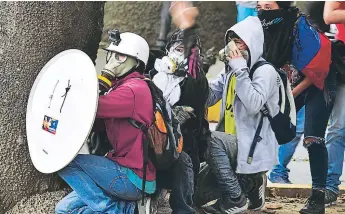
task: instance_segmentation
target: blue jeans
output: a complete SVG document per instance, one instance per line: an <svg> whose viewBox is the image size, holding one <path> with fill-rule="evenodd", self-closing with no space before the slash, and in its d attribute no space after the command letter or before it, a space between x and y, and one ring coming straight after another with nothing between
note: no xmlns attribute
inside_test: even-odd
<svg viewBox="0 0 345 214"><path fill-rule="evenodd" d="M210 171L215 177L215 181L217 184L223 198L238 198L243 193L238 179L235 173L234 169L236 169L237 145L237 141L236 137L225 133L224 132L212 131L210 140L208 143L207 158L207 162L210 167Z"/></svg>
<svg viewBox="0 0 345 214"><path fill-rule="evenodd" d="M74 191L61 200L56 207L56 213L86 214L93 213L105 213L109 214L126 213L133 213L135 208L135 202L125 202L125 200L132 201L140 199L141 195L141 190L131 183L125 173L117 163L105 157L92 155L79 155L67 166L58 172L61 178L65 180Z"/></svg>
<svg viewBox="0 0 345 214"><path fill-rule="evenodd" d="M237 5L237 22L239 22L245 19L249 16L257 16L257 12L256 8L249 8L243 7L239 5Z"/></svg>
<svg viewBox="0 0 345 214"><path fill-rule="evenodd" d="M343 164L344 159L345 139L345 107L344 109L345 101L345 84L337 85L337 94L334 105L333 110L330 117L330 122L326 136L326 145L328 153L328 172L326 184L326 188L338 194L339 192L339 187L338 187L341 183L339 179L342 174Z"/></svg>
<svg viewBox="0 0 345 214"><path fill-rule="evenodd" d="M288 180L290 170L287 167L287 166L291 160L304 132L305 112L305 107L303 107L297 112L296 136L292 141L279 147L278 155L279 163L272 170L270 176L270 178L274 179L274 177L279 177Z"/></svg>

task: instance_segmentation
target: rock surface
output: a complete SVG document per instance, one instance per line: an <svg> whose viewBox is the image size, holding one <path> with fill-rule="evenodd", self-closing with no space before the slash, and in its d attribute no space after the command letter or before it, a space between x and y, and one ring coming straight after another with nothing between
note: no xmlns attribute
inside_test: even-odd
<svg viewBox="0 0 345 214"><path fill-rule="evenodd" d="M6 212L6 214L53 214L56 205L67 193L66 191L60 190L62 191L51 192L47 192L42 194L38 194L33 196L29 198L25 198L23 199L14 206L10 211Z"/></svg>
<svg viewBox="0 0 345 214"><path fill-rule="evenodd" d="M26 106L29 93L36 76L42 68L53 56L66 49L77 48L83 50L95 61L103 27L104 2L8 2L0 1L0 127L0 213L3 213L23 198L35 194L57 189L59 185L55 175L44 175L35 170L31 162L27 145L25 125Z"/></svg>

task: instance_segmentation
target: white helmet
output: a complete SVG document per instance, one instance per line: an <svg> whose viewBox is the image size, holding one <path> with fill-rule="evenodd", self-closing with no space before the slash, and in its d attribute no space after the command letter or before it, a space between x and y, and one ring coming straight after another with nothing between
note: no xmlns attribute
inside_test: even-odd
<svg viewBox="0 0 345 214"><path fill-rule="evenodd" d="M126 55L133 57L143 62L146 66L148 61L149 55L149 46L146 40L142 37L136 34L128 32L125 32L120 34L120 41L117 46L114 42L111 42L109 46L108 47L103 50L105 50L113 52L117 52Z"/></svg>

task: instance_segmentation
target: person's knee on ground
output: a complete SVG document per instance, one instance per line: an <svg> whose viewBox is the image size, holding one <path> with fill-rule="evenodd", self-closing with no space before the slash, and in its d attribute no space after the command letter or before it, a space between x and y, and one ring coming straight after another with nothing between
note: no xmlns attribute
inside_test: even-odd
<svg viewBox="0 0 345 214"><path fill-rule="evenodd" d="M220 200L218 200L216 204L209 206L203 208L205 212L212 213L221 210L227 210L236 209L237 211L241 211L247 209L247 200L241 189L239 182L234 171L236 164L236 153L232 155L232 152L237 151L236 141L236 137L222 132L215 132L217 131L211 133L211 138L208 144L207 155L206 160L210 167L210 173L214 174L217 185L219 188Z"/></svg>

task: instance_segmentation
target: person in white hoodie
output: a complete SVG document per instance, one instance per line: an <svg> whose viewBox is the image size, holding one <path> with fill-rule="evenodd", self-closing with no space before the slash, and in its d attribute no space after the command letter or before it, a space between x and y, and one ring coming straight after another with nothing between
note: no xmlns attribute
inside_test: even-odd
<svg viewBox="0 0 345 214"><path fill-rule="evenodd" d="M213 188L214 195L220 198L215 204L202 207L205 213L238 213L247 209L258 210L264 206L265 200L264 194L267 179L265 173L277 163L277 154L278 144L268 118L264 117L259 141L256 146L252 161L247 160L254 136L259 125L262 114L260 110L266 105L271 116L277 115L279 108L279 75L271 64L255 65L260 61L266 61L262 58L264 38L263 30L260 21L257 17L249 17L230 28L225 34L225 69L210 84L210 91L207 105L212 106L222 99L220 121L217 126L216 131L212 132L210 141L208 145L207 162L210 168L209 174L213 176L217 182L217 191ZM235 46L227 45L235 41ZM250 79L250 71L254 72ZM201 185L214 185L210 183ZM247 197L250 203L247 204Z"/></svg>

